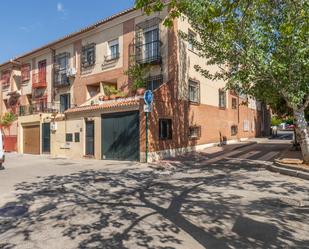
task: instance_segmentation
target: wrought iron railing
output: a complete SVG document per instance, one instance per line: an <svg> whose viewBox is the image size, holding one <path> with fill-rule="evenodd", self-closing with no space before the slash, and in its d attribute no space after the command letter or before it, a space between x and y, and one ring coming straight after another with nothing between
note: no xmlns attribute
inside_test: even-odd
<svg viewBox="0 0 309 249"><path fill-rule="evenodd" d="M54 85L56 87L63 87L68 86L70 85L70 81L68 76L67 75L67 70L60 70L55 72Z"/></svg>
<svg viewBox="0 0 309 249"><path fill-rule="evenodd" d="M26 105L22 106L19 107L19 115L22 116L30 115L34 114L43 113L62 113L69 108L71 107L69 106L65 106L67 107L62 106L59 102L57 103L41 102L37 102L39 103L34 103L30 105Z"/></svg>
<svg viewBox="0 0 309 249"><path fill-rule="evenodd" d="M136 44L136 48L135 46L136 52L136 62L140 64L146 64L161 63L162 59L161 52L161 43L158 39L158 41L155 41L143 44Z"/></svg>
<svg viewBox="0 0 309 249"><path fill-rule="evenodd" d="M37 73L33 73L32 76L32 87L35 88L45 87L47 86L46 77L46 72L39 72Z"/></svg>
<svg viewBox="0 0 309 249"><path fill-rule="evenodd" d="M115 53L117 54L112 54L105 56L104 57L104 61L107 62L113 61L119 59L120 57L120 53Z"/></svg>

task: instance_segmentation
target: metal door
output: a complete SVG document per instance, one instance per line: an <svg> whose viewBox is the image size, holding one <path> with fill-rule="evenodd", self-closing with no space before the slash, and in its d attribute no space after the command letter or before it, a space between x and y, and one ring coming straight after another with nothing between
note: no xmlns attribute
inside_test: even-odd
<svg viewBox="0 0 309 249"><path fill-rule="evenodd" d="M50 153L50 123L43 123L42 126L42 153Z"/></svg>
<svg viewBox="0 0 309 249"><path fill-rule="evenodd" d="M93 156L94 154L94 121L86 121L86 155L89 156Z"/></svg>
<svg viewBox="0 0 309 249"><path fill-rule="evenodd" d="M102 159L119 160L126 160L139 161L139 112L127 112L125 113L104 114L102 117Z"/></svg>

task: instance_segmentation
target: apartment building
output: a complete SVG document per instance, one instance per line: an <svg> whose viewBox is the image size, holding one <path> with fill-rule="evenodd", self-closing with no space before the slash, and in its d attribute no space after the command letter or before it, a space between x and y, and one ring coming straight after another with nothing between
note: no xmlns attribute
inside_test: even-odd
<svg viewBox="0 0 309 249"><path fill-rule="evenodd" d="M12 111L19 117L15 123L17 140L17 150L21 153L41 154L46 153L60 157L130 160L145 161L146 151L146 122L142 94L132 88L133 79L125 73L133 65L147 65L148 69L144 76L145 87L153 91L154 95L153 109L149 116L149 161L193 150L200 149L220 143L226 143L266 134L268 125L267 109L260 103L230 91L224 90L225 82L213 82L202 77L193 67L197 64L207 66L204 60L198 57L193 45L182 40L178 35L179 30L195 35L185 17L175 20L172 29L166 28L162 22L167 14L167 10L146 17L140 10L129 9L21 56L0 65L2 90L1 99L1 113ZM107 89L113 87L119 93L116 99L107 99ZM213 67L209 70L216 71L217 67Z"/></svg>

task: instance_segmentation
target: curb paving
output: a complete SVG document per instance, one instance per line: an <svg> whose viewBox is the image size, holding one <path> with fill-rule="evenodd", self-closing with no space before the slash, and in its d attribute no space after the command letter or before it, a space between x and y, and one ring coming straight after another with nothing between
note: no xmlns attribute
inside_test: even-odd
<svg viewBox="0 0 309 249"><path fill-rule="evenodd" d="M305 171L301 170L292 169L292 166L283 165L277 162L274 162L273 165L269 165L268 164L267 169L271 171L276 172L287 175L300 178L305 180L309 180L309 173Z"/></svg>

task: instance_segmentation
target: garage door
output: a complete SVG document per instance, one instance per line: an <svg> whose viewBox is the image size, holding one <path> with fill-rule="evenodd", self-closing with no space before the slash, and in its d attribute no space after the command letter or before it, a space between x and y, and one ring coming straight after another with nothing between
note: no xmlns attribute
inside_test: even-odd
<svg viewBox="0 0 309 249"><path fill-rule="evenodd" d="M27 126L23 127L23 152L26 154L40 154L40 126L38 125L34 125L36 126Z"/></svg>
<svg viewBox="0 0 309 249"><path fill-rule="evenodd" d="M124 113L104 114L102 117L102 159L117 160L124 160L139 161L139 112L126 112Z"/></svg>

